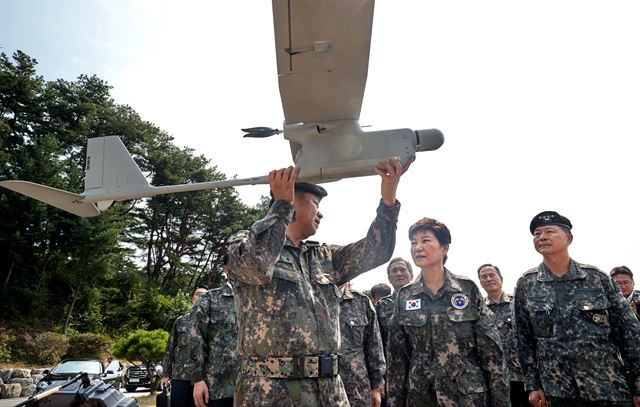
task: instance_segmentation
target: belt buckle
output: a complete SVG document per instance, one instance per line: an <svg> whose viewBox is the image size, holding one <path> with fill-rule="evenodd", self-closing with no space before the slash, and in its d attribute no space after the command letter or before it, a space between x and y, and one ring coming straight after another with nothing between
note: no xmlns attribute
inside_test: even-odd
<svg viewBox="0 0 640 407"><path fill-rule="evenodd" d="M319 367L319 377L322 378L334 377L333 369L334 359L333 355L318 355Z"/></svg>
<svg viewBox="0 0 640 407"><path fill-rule="evenodd" d="M293 357L295 358L292 358L292 378L297 379L301 379L305 378L305 367L304 358L297 357Z"/></svg>

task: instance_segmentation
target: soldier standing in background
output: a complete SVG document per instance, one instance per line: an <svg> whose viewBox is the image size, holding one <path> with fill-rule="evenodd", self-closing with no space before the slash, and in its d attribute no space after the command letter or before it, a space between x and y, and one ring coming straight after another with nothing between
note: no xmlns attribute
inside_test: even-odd
<svg viewBox="0 0 640 407"><path fill-rule="evenodd" d="M188 366L191 353L188 333L193 314L193 307L189 312L177 318L172 326L166 347L162 365L162 375L161 384L165 387L171 384L171 404L174 406L193 406L192 389ZM197 286L192 295L192 307L202 294L206 292L208 288L205 286Z"/></svg>
<svg viewBox="0 0 640 407"><path fill-rule="evenodd" d="M630 305L632 310L636 317L640 318L638 306L640 308L640 292L634 290L634 280L632 271L627 266L619 266L613 268L610 273L611 278L616 282L622 294Z"/></svg>
<svg viewBox="0 0 640 407"><path fill-rule="evenodd" d="M590 265L580 264L570 258L568 248L573 239L571 221L554 211L545 211L535 216L529 225L536 251L542 255L543 261L539 266L524 273L517 283L515 294L516 333L520 360L524 375L525 390L529 392L529 401L535 407L564 407L583 406L594 407L631 406L640 407L640 323L633 314L628 304L607 274Z"/></svg>
<svg viewBox="0 0 640 407"><path fill-rule="evenodd" d="M322 187L307 183L295 183L300 169L291 167L270 172L269 179L273 202L266 216L253 224L250 230L238 233L229 244L229 276L234 286L237 304L239 332L238 349L243 359L243 366L237 382L235 397L236 407L249 406L349 406L341 378L338 374L338 353L340 349L339 310L339 291L337 287L355 277L384 263L390 258L395 246L395 233L400 204L396 200L396 191L401 175L408 168L410 161L404 168L396 158L380 162L374 170L381 178L381 198L375 219L363 239L345 246L320 244L304 240L316 233L322 216L318 209L320 201L327 193Z"/></svg>
<svg viewBox="0 0 640 407"><path fill-rule="evenodd" d="M394 308L398 290L405 285L409 284L413 280L412 266L408 261L400 257L395 257L389 262L387 268L388 279L394 290L392 294L381 299L375 305L377 314L385 353L388 341L388 327Z"/></svg>
<svg viewBox="0 0 640 407"><path fill-rule="evenodd" d="M524 386L522 372L518 358L515 334L515 320L513 306L513 296L504 292L502 288L503 284L503 278L498 267L491 264L482 264L477 271L479 280L482 287L487 293L485 300L485 304L496 315L496 323L500 336L507 369L510 386L510 398L512 407L529 407L528 395L524 390Z"/></svg>
<svg viewBox="0 0 640 407"><path fill-rule="evenodd" d="M384 386L385 361L383 353L383 348L374 306L367 296L350 288L350 282L341 287L340 315L341 349L339 360L339 370L349 402L350 407L380 407L382 394Z"/></svg>
<svg viewBox="0 0 640 407"><path fill-rule="evenodd" d="M375 304L381 299L386 296L391 295L392 291L391 287L388 284L384 283L380 283L373 286L370 291L371 293L372 298L372 302Z"/></svg>
<svg viewBox="0 0 640 407"><path fill-rule="evenodd" d="M192 344L192 366L190 378L194 385L192 398L197 407L232 407L236 379L240 366L240 360L236 351L237 335L236 314L232 287L227 283L220 288L210 290L201 297L193 312L194 317L190 332L190 336Z"/></svg>

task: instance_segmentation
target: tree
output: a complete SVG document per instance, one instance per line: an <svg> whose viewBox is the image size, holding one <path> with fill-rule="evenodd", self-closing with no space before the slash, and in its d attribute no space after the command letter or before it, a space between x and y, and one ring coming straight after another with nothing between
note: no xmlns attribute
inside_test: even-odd
<svg viewBox="0 0 640 407"><path fill-rule="evenodd" d="M152 394L156 391L161 377L154 374L154 367L162 360L169 335L166 331L158 329L152 331L138 330L116 343L113 352L114 356L131 361L140 361L146 368L150 378L154 379L151 388Z"/></svg>
<svg viewBox="0 0 640 407"><path fill-rule="evenodd" d="M94 332L119 336L137 329L161 328L188 308L190 293L197 284L205 282L213 288L222 284L222 261L229 236L246 227L266 212L268 198L252 209L241 202L233 188L170 195L114 204L108 211L95 218L81 218L0 187L0 303L0 325L23 331ZM87 138L119 135L141 169L154 185L218 180L227 178L205 157L194 154L193 150L175 146L171 135L141 118L132 107L116 104L110 95L111 85L95 76L80 75L74 82L61 79L46 81L36 73L37 61L19 50L10 57L0 52L0 180L21 179L79 193L83 190Z"/></svg>

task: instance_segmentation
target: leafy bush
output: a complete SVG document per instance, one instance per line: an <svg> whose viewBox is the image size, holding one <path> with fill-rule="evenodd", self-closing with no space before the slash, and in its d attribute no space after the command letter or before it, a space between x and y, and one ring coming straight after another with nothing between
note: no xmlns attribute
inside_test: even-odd
<svg viewBox="0 0 640 407"><path fill-rule="evenodd" d="M169 335L166 331L158 329L152 331L138 330L131 334L126 338L119 340L116 344L113 351L114 356L132 361L136 360L141 361L147 365L151 365L162 360L165 348Z"/></svg>
<svg viewBox="0 0 640 407"><path fill-rule="evenodd" d="M60 361L62 357L67 352L69 340L66 336L55 332L42 332L36 334L26 333L13 337L10 341L10 351L13 362L21 361L27 363L52 366Z"/></svg>
<svg viewBox="0 0 640 407"><path fill-rule="evenodd" d="M6 363L11 362L11 350L10 346L12 338L12 334L7 330L3 328L0 328L0 363Z"/></svg>
<svg viewBox="0 0 640 407"><path fill-rule="evenodd" d="M106 359L111 353L113 343L111 339L105 335L94 333L79 333L70 337L68 350L65 357L70 358L89 358Z"/></svg>
<svg viewBox="0 0 640 407"><path fill-rule="evenodd" d="M166 344L169 337L169 333L161 329L157 329L152 331L138 330L132 333L126 338L117 341L113 351L114 356L131 361L142 361L148 372L152 372L154 365L162 360ZM156 377L156 381L151 385L151 393L155 394L160 379Z"/></svg>
<svg viewBox="0 0 640 407"><path fill-rule="evenodd" d="M34 350L33 358L32 362L39 364L50 365L57 364L67 352L69 343L69 339L65 335L54 332L43 332L35 335L33 342Z"/></svg>

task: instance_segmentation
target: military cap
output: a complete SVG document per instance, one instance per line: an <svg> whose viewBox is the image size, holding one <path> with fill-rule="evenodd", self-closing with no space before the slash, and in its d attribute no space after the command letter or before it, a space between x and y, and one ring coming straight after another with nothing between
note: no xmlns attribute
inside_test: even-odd
<svg viewBox="0 0 640 407"><path fill-rule="evenodd" d="M320 199L324 198L328 195L327 191L322 187L318 185L306 182L296 182L293 189L297 192L301 191L305 192L309 192L313 194ZM270 202L269 207L271 207L275 201L273 198L272 192L270 191L271 198Z"/></svg>
<svg viewBox="0 0 640 407"><path fill-rule="evenodd" d="M570 230L572 229L572 225L568 218L565 217L554 211L543 211L537 215L533 218L530 224L530 230L531 234L534 234L535 229L542 226L555 225L564 227Z"/></svg>

